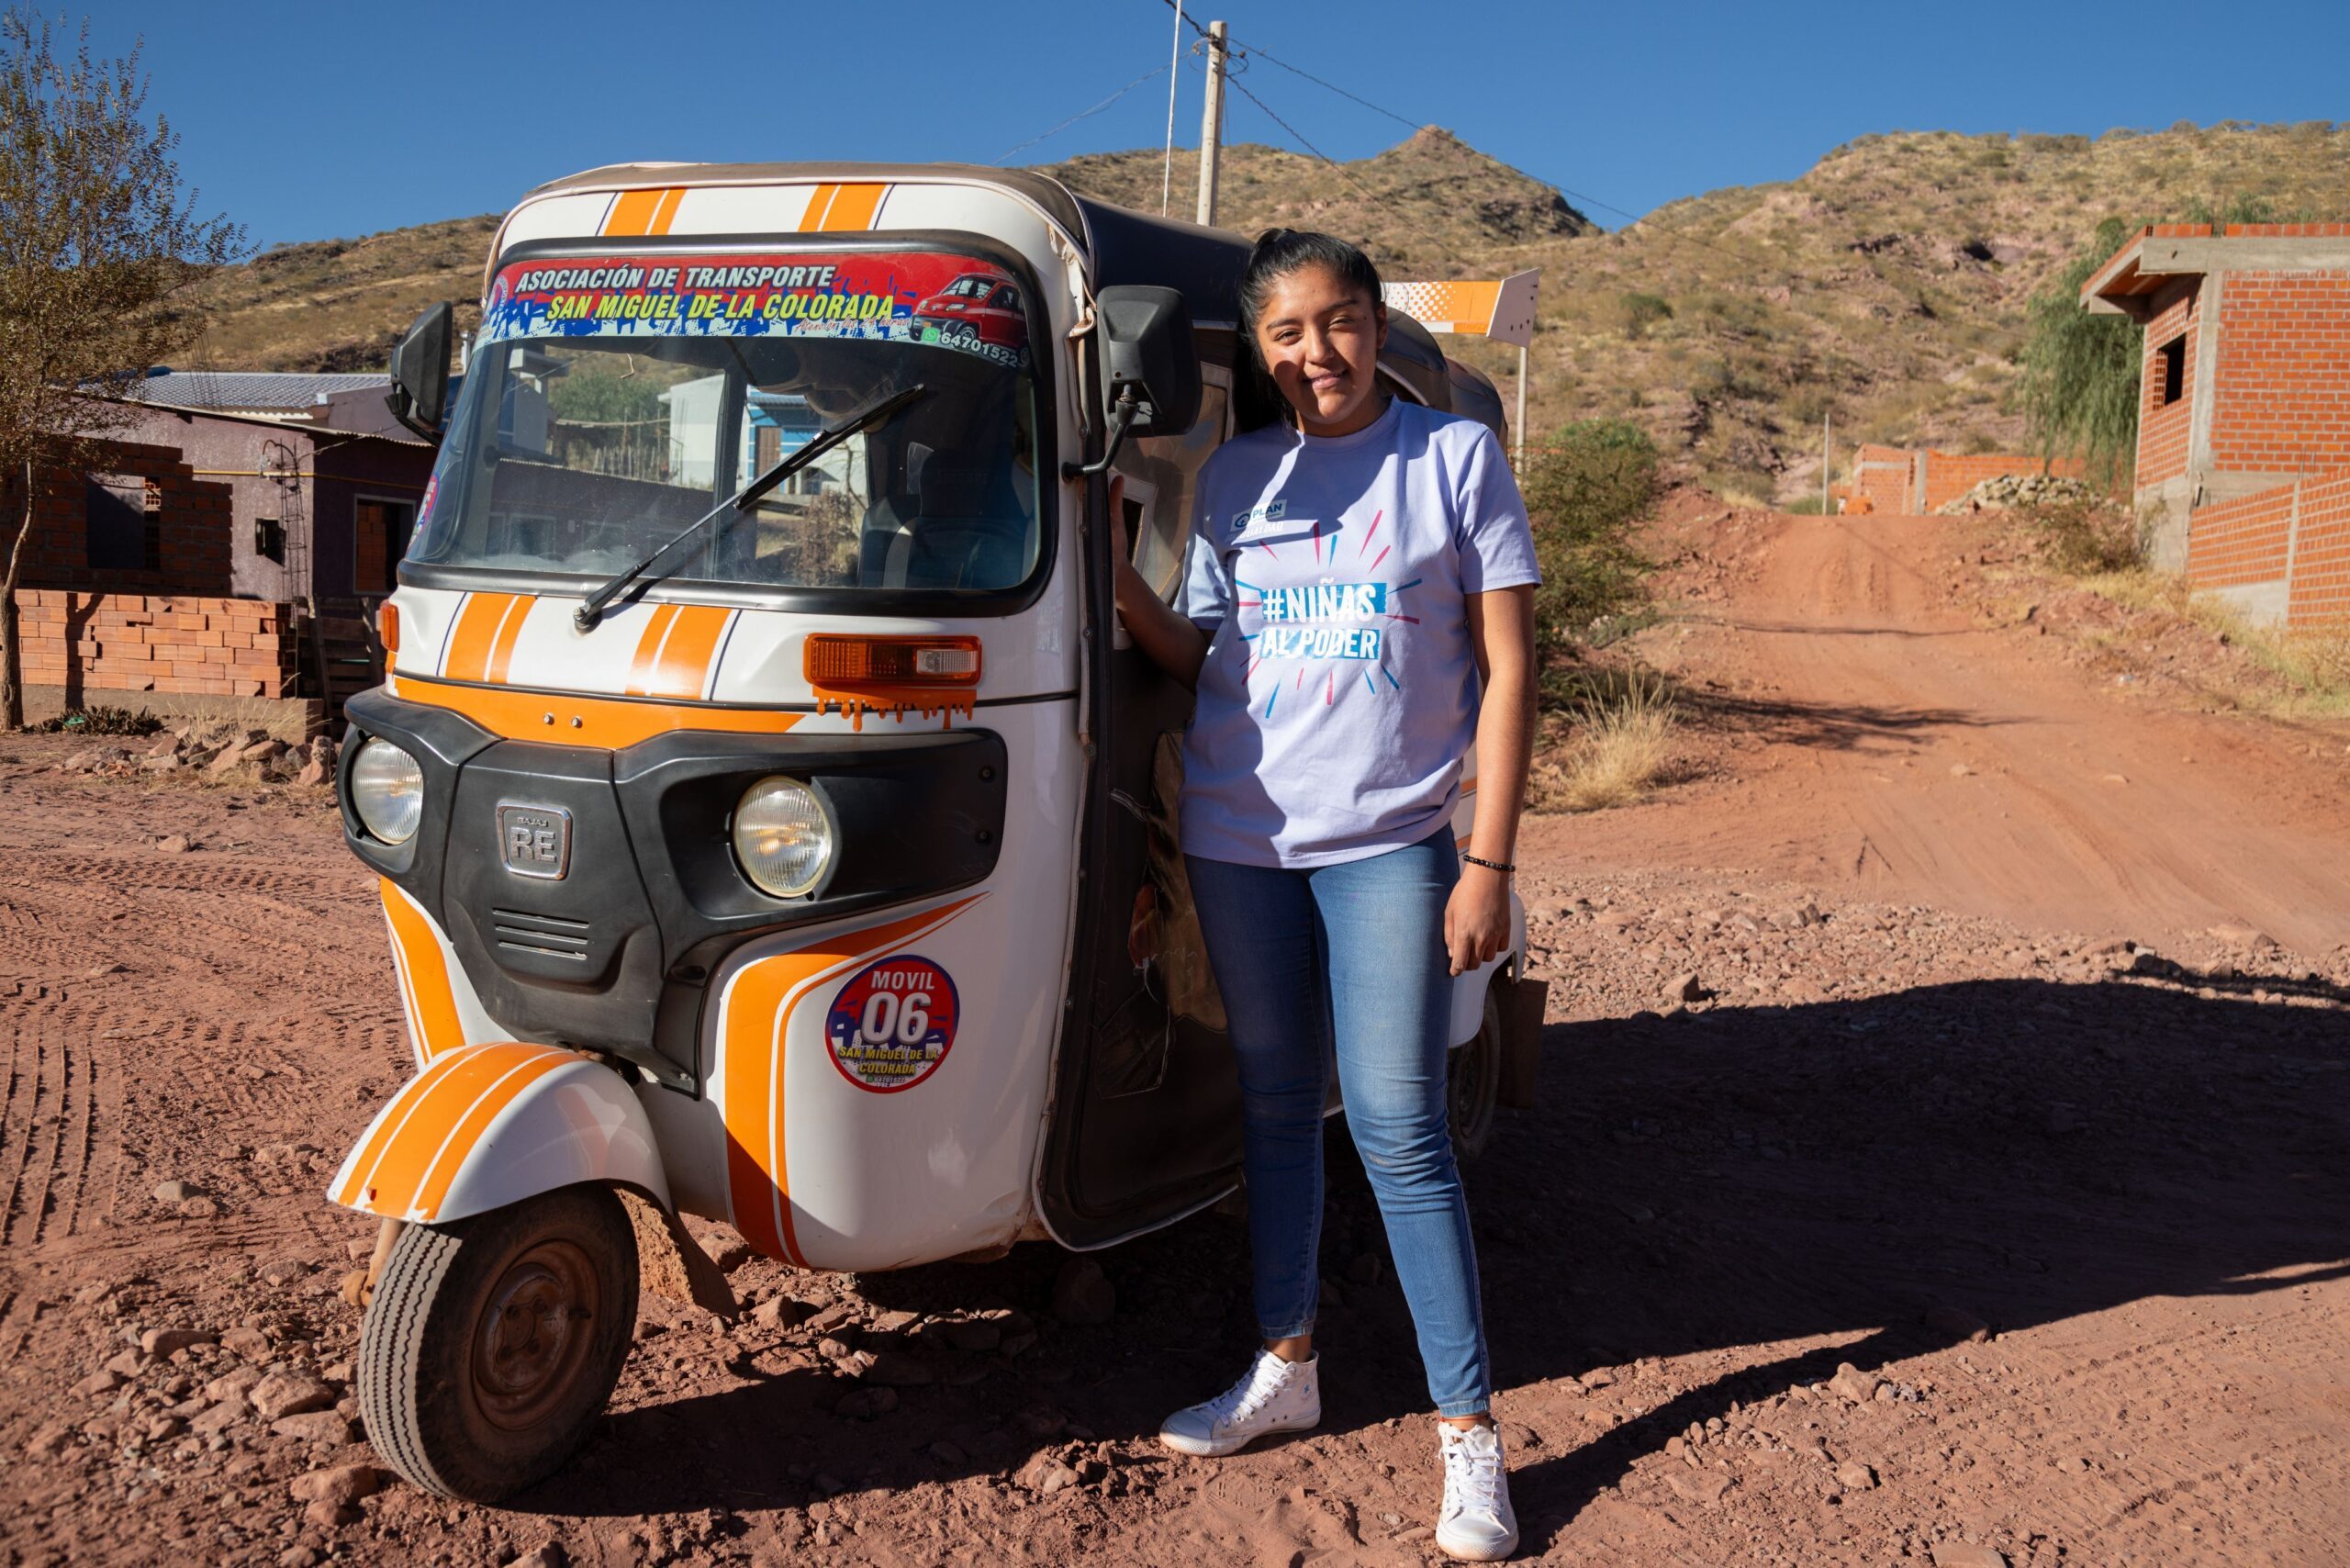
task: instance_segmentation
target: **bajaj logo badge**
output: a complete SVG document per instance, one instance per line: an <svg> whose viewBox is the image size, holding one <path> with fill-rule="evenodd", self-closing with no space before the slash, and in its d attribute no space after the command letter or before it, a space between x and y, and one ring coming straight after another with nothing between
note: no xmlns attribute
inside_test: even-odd
<svg viewBox="0 0 2350 1568"><path fill-rule="evenodd" d="M501 803L497 810L497 825L503 860L508 871L520 876L548 879L562 879L567 870L571 834L570 812L559 807Z"/></svg>

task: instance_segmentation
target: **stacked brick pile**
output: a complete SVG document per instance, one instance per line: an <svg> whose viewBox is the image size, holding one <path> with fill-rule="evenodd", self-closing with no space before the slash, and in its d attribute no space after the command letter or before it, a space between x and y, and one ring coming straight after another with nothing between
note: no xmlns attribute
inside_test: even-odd
<svg viewBox="0 0 2350 1568"><path fill-rule="evenodd" d="M275 698L295 695L297 666L290 605L255 599L161 596L28 588L18 593L24 678L28 685L63 687L69 701L101 701L105 693L152 692Z"/></svg>

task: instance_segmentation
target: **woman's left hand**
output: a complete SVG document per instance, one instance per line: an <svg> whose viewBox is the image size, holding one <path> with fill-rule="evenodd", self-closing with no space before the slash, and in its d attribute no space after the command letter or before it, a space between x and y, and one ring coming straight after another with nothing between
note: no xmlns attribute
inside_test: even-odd
<svg viewBox="0 0 2350 1568"><path fill-rule="evenodd" d="M1453 976L1478 969L1507 949L1512 935L1508 878L1505 874L1482 866L1463 864L1460 877L1449 899L1444 916L1444 937Z"/></svg>

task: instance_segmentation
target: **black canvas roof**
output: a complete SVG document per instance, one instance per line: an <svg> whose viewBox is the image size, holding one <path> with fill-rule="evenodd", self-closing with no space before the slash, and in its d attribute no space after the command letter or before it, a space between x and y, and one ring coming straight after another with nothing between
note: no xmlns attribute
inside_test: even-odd
<svg viewBox="0 0 2350 1568"><path fill-rule="evenodd" d="M1147 215L1080 196L1071 198L1084 218L1096 288L1113 284L1152 285L1175 288L1184 295L1196 325L1231 326L1238 317L1237 290L1250 251L1250 244L1231 231Z"/></svg>

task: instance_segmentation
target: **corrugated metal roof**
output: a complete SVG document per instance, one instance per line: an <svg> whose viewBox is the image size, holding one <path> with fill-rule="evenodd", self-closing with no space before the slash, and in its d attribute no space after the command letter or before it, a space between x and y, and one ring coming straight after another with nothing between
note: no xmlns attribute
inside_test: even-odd
<svg viewBox="0 0 2350 1568"><path fill-rule="evenodd" d="M387 389L391 383L387 375L350 373L319 374L232 372L165 372L134 383L125 391L130 400L160 406L212 411L285 415L307 412L332 394Z"/></svg>

